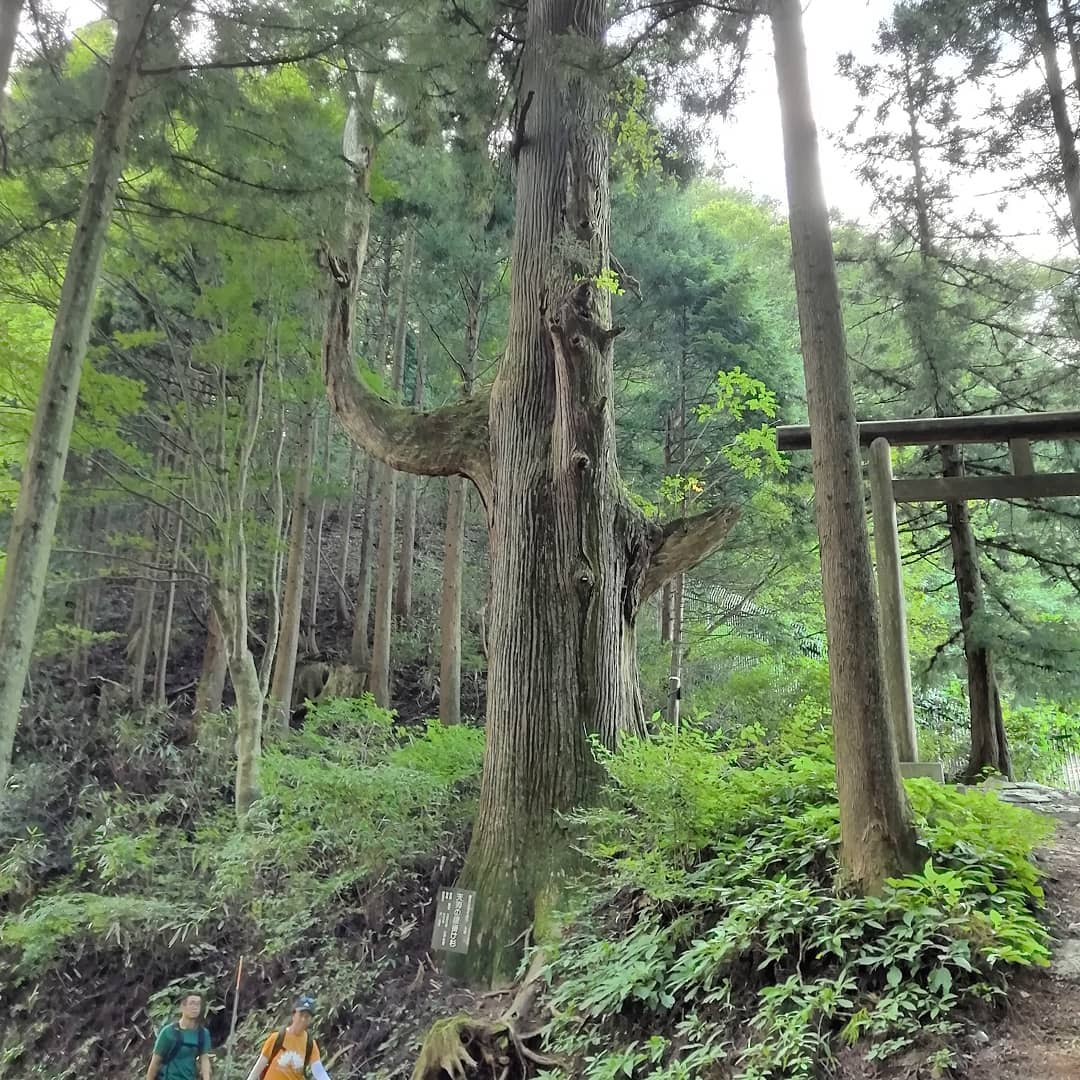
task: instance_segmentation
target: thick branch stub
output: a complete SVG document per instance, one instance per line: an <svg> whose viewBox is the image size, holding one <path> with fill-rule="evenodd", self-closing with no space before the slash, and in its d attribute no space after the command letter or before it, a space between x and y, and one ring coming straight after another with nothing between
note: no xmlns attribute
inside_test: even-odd
<svg viewBox="0 0 1080 1080"><path fill-rule="evenodd" d="M668 580L694 567L715 550L722 542L739 517L740 509L730 506L721 506L696 516L681 518L666 524L654 545L649 566L645 573L641 592L640 603L644 602Z"/></svg>
<svg viewBox="0 0 1080 1080"><path fill-rule="evenodd" d="M342 279L339 264L332 275L329 318L323 348L323 374L330 406L350 437L377 459L400 471L423 475L462 475L474 481L486 503L491 486L488 429L489 400L486 394L428 412L418 412L382 398L356 375L351 343L351 322L350 281Z"/></svg>

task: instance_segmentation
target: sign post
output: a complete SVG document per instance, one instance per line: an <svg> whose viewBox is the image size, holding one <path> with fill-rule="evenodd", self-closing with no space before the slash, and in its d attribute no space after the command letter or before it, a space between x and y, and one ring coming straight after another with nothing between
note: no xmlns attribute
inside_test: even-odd
<svg viewBox="0 0 1080 1080"><path fill-rule="evenodd" d="M441 888L439 892L432 941L432 948L440 951L465 954L469 949L476 895L474 891L451 888Z"/></svg>

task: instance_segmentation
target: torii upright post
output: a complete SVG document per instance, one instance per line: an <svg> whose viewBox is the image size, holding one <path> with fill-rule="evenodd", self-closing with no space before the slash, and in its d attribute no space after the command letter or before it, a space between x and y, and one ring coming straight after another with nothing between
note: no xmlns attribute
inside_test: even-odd
<svg viewBox="0 0 1080 1080"><path fill-rule="evenodd" d="M890 443L879 436L870 446L869 469L879 602L881 611L881 637L882 659L888 695L890 715L900 762L918 762L918 752L906 622L906 607L903 589L901 556L893 484Z"/></svg>

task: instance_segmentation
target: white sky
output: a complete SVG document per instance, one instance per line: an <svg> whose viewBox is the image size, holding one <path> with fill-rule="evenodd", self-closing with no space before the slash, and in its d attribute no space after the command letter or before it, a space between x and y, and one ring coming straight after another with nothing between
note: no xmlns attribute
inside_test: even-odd
<svg viewBox="0 0 1080 1080"><path fill-rule="evenodd" d="M804 20L813 103L819 130L823 176L827 199L845 218L871 222L872 194L855 175L854 162L838 147L835 136L850 120L855 102L855 90L837 71L837 56L850 51L863 61L872 58L871 46L879 23L890 11L893 0L805 0ZM741 100L729 119L715 121L715 144L725 164L724 177L729 183L787 205L779 112L768 21L760 19L752 35ZM1050 234L1048 208L1040 199L1013 200L1008 211L1009 232L1033 235L1017 243L1027 253L1050 259L1059 244ZM953 209L981 212L993 217L1001 177L959 177L954 188L959 204ZM100 9L93 0L59 0L73 26L100 17Z"/></svg>

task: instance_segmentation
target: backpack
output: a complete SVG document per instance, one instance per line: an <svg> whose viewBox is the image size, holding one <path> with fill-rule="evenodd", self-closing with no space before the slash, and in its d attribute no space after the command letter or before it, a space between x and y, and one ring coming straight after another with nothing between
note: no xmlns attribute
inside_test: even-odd
<svg viewBox="0 0 1080 1080"><path fill-rule="evenodd" d="M305 1050L303 1064L302 1075L307 1076L314 1045L310 1030L305 1032ZM272 1064L283 1047L287 1029L283 1028L278 1031L269 1059Z"/></svg>
<svg viewBox="0 0 1080 1080"><path fill-rule="evenodd" d="M183 1042L183 1033L178 1023L174 1022L167 1027L171 1031L173 1038L171 1047L162 1058L162 1069L165 1070L179 1052ZM205 1026L200 1023L196 1029L197 1039L198 1056L202 1056Z"/></svg>

